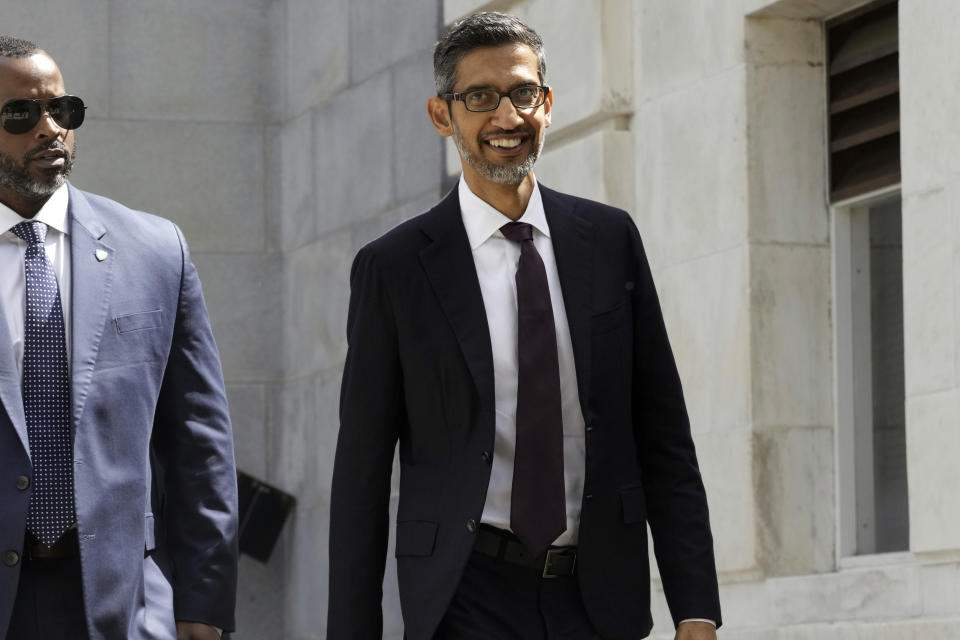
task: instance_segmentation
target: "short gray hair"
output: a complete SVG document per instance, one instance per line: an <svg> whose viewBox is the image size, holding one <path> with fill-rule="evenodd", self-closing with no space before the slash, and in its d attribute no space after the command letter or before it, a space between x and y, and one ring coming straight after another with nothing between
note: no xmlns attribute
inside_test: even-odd
<svg viewBox="0 0 960 640"><path fill-rule="evenodd" d="M456 66L466 54L475 49L485 47L493 47L511 44L523 44L529 46L538 58L538 71L541 84L546 80L546 65L544 49L542 40L538 34L515 16L497 12L480 12L455 22L437 43L434 52L434 72L435 86L438 96L452 92L456 82Z"/></svg>

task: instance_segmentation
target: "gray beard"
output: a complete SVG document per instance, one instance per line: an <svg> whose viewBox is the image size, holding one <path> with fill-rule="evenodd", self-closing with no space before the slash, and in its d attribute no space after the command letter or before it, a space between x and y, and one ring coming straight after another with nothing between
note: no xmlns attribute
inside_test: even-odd
<svg viewBox="0 0 960 640"><path fill-rule="evenodd" d="M60 187L64 184L73 167L76 155L76 142L72 153L67 156L65 166L55 171L48 172L44 178L38 180L31 176L26 169L26 157L20 164L10 155L0 152L0 187L14 193L27 200L40 200L48 198Z"/></svg>
<svg viewBox="0 0 960 640"><path fill-rule="evenodd" d="M464 161L484 177L495 183L507 185L516 185L522 183L532 170L542 150L545 139L545 130L541 133L541 138L528 155L521 163L514 165L501 165L493 163L467 149L458 127L453 123L454 140L460 154Z"/></svg>

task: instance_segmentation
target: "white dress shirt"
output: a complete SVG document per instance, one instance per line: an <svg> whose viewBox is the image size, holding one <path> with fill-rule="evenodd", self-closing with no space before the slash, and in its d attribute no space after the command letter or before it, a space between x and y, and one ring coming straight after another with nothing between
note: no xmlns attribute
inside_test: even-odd
<svg viewBox="0 0 960 640"><path fill-rule="evenodd" d="M0 202L0 277L0 298L15 356L18 369L22 372L26 281L24 260L27 244L11 231L16 224L30 220L22 217ZM45 252L52 265L58 282L65 326L68 366L71 359L71 268L67 213L69 196L66 183L54 192L32 220L45 223L48 228L45 240Z"/></svg>
<svg viewBox="0 0 960 640"><path fill-rule="evenodd" d="M520 255L520 245L505 238L499 229L511 220L474 194L461 176L458 193L463 221L472 251L484 304L490 335L493 358L495 398L495 442L490 481L481 521L496 527L509 530L516 430L518 360L516 271ZM534 227L534 244L545 265L556 328L561 392L567 530L553 544L574 545L577 540L585 471L584 421L579 400L572 344L553 247L539 189L536 183L525 211L519 220Z"/></svg>

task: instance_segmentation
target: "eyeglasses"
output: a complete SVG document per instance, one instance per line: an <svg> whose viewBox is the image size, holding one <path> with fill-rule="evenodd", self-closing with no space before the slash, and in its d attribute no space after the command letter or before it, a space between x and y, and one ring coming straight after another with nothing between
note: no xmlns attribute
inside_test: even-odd
<svg viewBox="0 0 960 640"><path fill-rule="evenodd" d="M30 132L43 117L44 112L50 115L56 124L62 128L70 130L78 128L84 121L86 107L81 99L75 96L66 95L48 99L16 99L6 102L0 110L0 124L5 131L12 134L22 134Z"/></svg>
<svg viewBox="0 0 960 640"><path fill-rule="evenodd" d="M515 88L508 92L500 92L493 89L482 89L461 93L451 93L443 94L442 98L448 101L454 100L463 102L467 110L473 112L483 112L496 110L499 106L502 97L507 96L516 109L532 109L542 105L550 91L549 86L524 85Z"/></svg>

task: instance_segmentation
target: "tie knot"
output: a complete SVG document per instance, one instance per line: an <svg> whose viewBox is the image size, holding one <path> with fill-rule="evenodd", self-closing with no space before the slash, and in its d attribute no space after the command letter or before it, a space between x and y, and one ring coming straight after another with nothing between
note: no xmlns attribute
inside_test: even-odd
<svg viewBox="0 0 960 640"><path fill-rule="evenodd" d="M527 223L510 222L501 227L500 230L507 239L516 242L521 242L533 240L533 226Z"/></svg>
<svg viewBox="0 0 960 640"><path fill-rule="evenodd" d="M44 243L47 230L47 224L34 221L26 221L17 224L10 230L29 245L42 244Z"/></svg>

